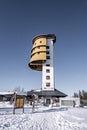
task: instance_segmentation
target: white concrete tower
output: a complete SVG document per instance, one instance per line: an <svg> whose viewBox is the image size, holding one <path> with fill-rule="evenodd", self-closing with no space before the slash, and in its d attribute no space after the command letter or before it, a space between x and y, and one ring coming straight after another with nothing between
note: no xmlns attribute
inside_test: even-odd
<svg viewBox="0 0 87 130"><path fill-rule="evenodd" d="M54 85L54 73L53 58L53 46L54 42L53 44L53 39L49 38L51 39L47 38L46 43L46 61L43 65L42 70L42 90L54 90L55 86Z"/></svg>

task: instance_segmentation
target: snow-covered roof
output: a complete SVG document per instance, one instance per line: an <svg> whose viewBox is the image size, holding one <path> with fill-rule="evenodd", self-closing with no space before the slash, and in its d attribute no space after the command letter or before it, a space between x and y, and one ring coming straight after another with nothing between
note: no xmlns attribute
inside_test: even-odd
<svg viewBox="0 0 87 130"><path fill-rule="evenodd" d="M25 95L26 97L26 93L24 92L0 92L0 95L13 95L15 93L18 95Z"/></svg>
<svg viewBox="0 0 87 130"><path fill-rule="evenodd" d="M0 92L0 95L10 95L14 94L14 92Z"/></svg>

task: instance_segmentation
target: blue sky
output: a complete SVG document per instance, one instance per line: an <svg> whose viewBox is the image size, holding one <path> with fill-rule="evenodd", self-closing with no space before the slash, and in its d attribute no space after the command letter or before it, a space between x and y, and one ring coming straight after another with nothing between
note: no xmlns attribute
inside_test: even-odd
<svg viewBox="0 0 87 130"><path fill-rule="evenodd" d="M26 91L32 89L42 88L41 87L41 72L36 71L32 70L28 67L28 63L30 58L30 53L32 46L32 41L35 36L41 34L46 34L53 33L55 34L57 39L54 48L54 56L55 78L55 86L58 90L62 91L67 94L71 95L75 92L79 92L77 91L82 89L87 90L87 1L85 0L52 0L54 1L48 0L0 0L0 91L12 91L15 87L19 86L25 90Z"/></svg>

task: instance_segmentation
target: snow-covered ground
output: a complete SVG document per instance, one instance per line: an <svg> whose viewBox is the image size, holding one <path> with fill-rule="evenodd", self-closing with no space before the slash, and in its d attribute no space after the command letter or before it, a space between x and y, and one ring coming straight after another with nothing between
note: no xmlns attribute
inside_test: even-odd
<svg viewBox="0 0 87 130"><path fill-rule="evenodd" d="M41 105L37 105L35 109L35 112L32 113L32 107L30 106L25 106L24 114L23 114L21 109L17 109L16 112L17 113L13 115L13 106L5 103L1 103L0 106L0 130L87 130L87 108L66 108L50 107L46 107Z"/></svg>

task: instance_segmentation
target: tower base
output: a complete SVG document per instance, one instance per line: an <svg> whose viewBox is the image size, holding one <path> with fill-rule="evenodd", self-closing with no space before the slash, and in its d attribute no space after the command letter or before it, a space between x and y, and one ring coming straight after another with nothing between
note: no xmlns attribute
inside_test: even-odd
<svg viewBox="0 0 87 130"><path fill-rule="evenodd" d="M54 91L49 90L48 92L48 90L46 91L47 90L44 91L40 89L41 90L36 90L28 91L27 93L27 97L29 97L29 98L33 96L31 95L35 95L39 98L37 99L42 101L44 105L50 105L51 104L52 105L59 102L59 98L62 97L66 97L67 95L60 91L56 89L54 89Z"/></svg>

